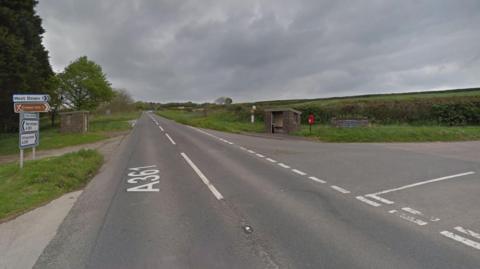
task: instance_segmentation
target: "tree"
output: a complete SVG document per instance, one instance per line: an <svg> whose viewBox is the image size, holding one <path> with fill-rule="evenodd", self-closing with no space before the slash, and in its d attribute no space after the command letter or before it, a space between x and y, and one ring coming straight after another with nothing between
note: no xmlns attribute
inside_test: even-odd
<svg viewBox="0 0 480 269"><path fill-rule="evenodd" d="M99 65L92 61L88 60L86 56L82 56L68 65L63 72L58 75L60 83L59 88L60 94L63 98L64 104L77 110L86 109L94 109L104 102L108 102L114 97L114 93L109 82L107 81L106 76Z"/></svg>
<svg viewBox="0 0 480 269"><path fill-rule="evenodd" d="M232 104L233 101L232 98L228 97L221 97L217 98L214 102L215 104L222 105L227 105Z"/></svg>
<svg viewBox="0 0 480 269"><path fill-rule="evenodd" d="M40 16L36 15L35 8L37 1L31 0L0 0L0 132L15 131L18 127L18 116L13 112L12 95L16 93L48 93L50 85L49 81L53 74L51 67L48 60L48 53L42 45L42 34L45 32L41 25L41 21Z"/></svg>
<svg viewBox="0 0 480 269"><path fill-rule="evenodd" d="M134 101L133 99L126 89L114 89L114 95L113 99L109 102L101 105L98 109L99 113L100 112L106 113L108 111L109 111L113 113L125 111L131 111L135 109Z"/></svg>

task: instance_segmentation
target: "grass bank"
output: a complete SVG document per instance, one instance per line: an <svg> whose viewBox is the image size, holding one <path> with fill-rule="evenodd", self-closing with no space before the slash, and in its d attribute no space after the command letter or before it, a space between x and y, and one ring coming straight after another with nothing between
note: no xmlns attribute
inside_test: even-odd
<svg viewBox="0 0 480 269"><path fill-rule="evenodd" d="M108 138L112 132L115 132L129 130L131 127L128 121L139 118L140 112L130 112L108 115L92 115L90 121L90 128L88 132L84 134L63 134L59 132L58 128L47 127L44 122L40 131L40 144L37 150L55 149L65 147L96 142ZM7 155L19 153L18 144L18 136L17 132L12 134L0 134L0 155ZM48 119L42 119L42 121L46 121Z"/></svg>
<svg viewBox="0 0 480 269"><path fill-rule="evenodd" d="M360 128L337 128L324 124L320 125L316 124L312 129L310 134L308 125L304 125L301 130L292 135L309 137L326 142L422 142L445 141L459 141L480 140L480 126L458 126L452 127L448 126L430 125L421 126L413 125L374 125L370 127ZM161 110L157 114L181 123L199 127L235 133L244 132L264 132L263 122L258 122L252 124L245 120L241 120L231 112L223 110L217 110L208 114L206 117L201 113L197 112L189 112L182 110Z"/></svg>
<svg viewBox="0 0 480 269"><path fill-rule="evenodd" d="M447 126L422 126L400 125L375 125L370 127L348 128L338 128L322 125L314 125L311 134L308 126L302 126L302 129L294 134L300 136L311 137L326 142L423 142L446 141L461 141L480 140L480 126L451 127Z"/></svg>
<svg viewBox="0 0 480 269"><path fill-rule="evenodd" d="M48 158L32 161L26 161L23 169L19 169L18 163L4 164L0 166L0 220L22 213L54 199L64 194L81 188L86 185L100 167L103 161L103 157L96 150L82 150L78 152L66 154L62 156Z"/></svg>
<svg viewBox="0 0 480 269"><path fill-rule="evenodd" d="M257 122L253 124L246 120L240 119L233 114L225 111L217 111L209 112L206 117L202 112L191 112L179 110L162 110L157 112L157 114L166 118L174 120L180 123L203 128L236 133L247 132L262 132L264 128L263 122Z"/></svg>

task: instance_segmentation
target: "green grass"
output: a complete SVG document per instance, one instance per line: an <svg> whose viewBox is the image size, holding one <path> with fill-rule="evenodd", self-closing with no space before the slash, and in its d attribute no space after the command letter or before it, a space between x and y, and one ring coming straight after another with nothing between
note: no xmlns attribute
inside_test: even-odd
<svg viewBox="0 0 480 269"><path fill-rule="evenodd" d="M443 126L422 126L400 125L375 125L371 127L345 128L338 128L322 125L317 125L312 127L312 133L310 134L308 126L302 126L302 129L295 134L301 136L310 137L327 142L421 142L444 141L461 141L480 140L480 126L453 127Z"/></svg>
<svg viewBox="0 0 480 269"><path fill-rule="evenodd" d="M158 115L171 119L184 124L204 128L235 133L248 132L262 132L264 128L263 122L257 122L253 124L246 120L239 119L232 113L222 111L210 112L206 118L201 112L190 112L178 110L162 110L157 112Z"/></svg>
<svg viewBox="0 0 480 269"><path fill-rule="evenodd" d="M108 138L111 132L115 132L129 130L131 127L128 121L139 118L140 112L130 112L108 115L104 115L100 116L96 115L92 115L90 119L90 127L89 132L82 134L73 134L75 133L64 134L60 133L58 129L47 127L40 130L40 144L37 150L53 149L95 142ZM0 134L0 155L7 155L19 153L18 144L18 136L17 132L12 134ZM42 121L46 121L48 119L42 119Z"/></svg>
<svg viewBox="0 0 480 269"><path fill-rule="evenodd" d="M414 125L374 125L370 127L348 128L337 128L325 125L317 125L313 126L311 135L309 131L308 125L304 125L301 130L293 134L294 135L314 138L326 142L421 142L444 141L459 141L480 140L480 126L451 127L447 126L428 125L424 126ZM241 121L232 113L220 110L211 113L206 117L200 112L189 112L181 110L163 110L156 113L159 115L176 121L185 124L205 128L235 133L246 132L264 132L264 127L263 122L257 122L252 124L245 120Z"/></svg>
<svg viewBox="0 0 480 269"><path fill-rule="evenodd" d="M81 151L67 154L57 157L46 158L34 161L29 161L25 162L24 168L20 169L17 163L6 164L0 165L0 219L2 219L22 213L54 199L66 193L79 189L87 184L100 167L103 162L103 158L96 150L81 150Z"/></svg>

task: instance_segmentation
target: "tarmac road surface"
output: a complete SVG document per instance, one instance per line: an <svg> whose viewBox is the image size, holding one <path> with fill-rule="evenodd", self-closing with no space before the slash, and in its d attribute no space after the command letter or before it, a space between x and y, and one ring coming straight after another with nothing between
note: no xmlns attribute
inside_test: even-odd
<svg viewBox="0 0 480 269"><path fill-rule="evenodd" d="M328 144L296 139L259 137L218 132L185 126L148 113L144 113L114 159L107 163L88 186L60 227L58 233L41 255L34 268L314 268L480 268L480 143L431 143L429 147L412 144Z"/></svg>

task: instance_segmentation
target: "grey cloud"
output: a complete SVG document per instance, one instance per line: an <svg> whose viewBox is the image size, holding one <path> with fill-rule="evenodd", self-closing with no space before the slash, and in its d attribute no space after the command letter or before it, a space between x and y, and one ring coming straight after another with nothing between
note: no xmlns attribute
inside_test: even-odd
<svg viewBox="0 0 480 269"><path fill-rule="evenodd" d="M320 1L316 0L296 1L232 1L122 0L84 0L40 1L38 9L46 30L44 42L49 51L54 69L59 71L72 60L81 55L86 55L101 64L114 86L126 88L138 99L160 101L211 101L220 96L231 96L235 101L336 96L366 93L405 91L478 86L480 65L478 45L480 41L480 1L373 1Z"/></svg>

